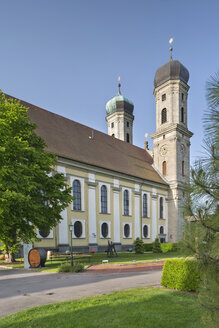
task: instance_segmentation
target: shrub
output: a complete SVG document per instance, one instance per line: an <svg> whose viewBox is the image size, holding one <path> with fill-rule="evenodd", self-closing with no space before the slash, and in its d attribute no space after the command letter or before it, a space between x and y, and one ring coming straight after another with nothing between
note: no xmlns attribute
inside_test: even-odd
<svg viewBox="0 0 219 328"><path fill-rule="evenodd" d="M58 269L58 272L80 272L84 271L84 265L81 263L75 263L72 267L70 264L64 263L63 265L62 263Z"/></svg>
<svg viewBox="0 0 219 328"><path fill-rule="evenodd" d="M162 253L173 252L178 250L178 246L177 243L161 243L160 245Z"/></svg>
<svg viewBox="0 0 219 328"><path fill-rule="evenodd" d="M153 250L152 248L153 253L161 253L161 248L160 243L158 237L157 237L154 242L153 245Z"/></svg>
<svg viewBox="0 0 219 328"><path fill-rule="evenodd" d="M198 269L198 265L197 261L193 260L175 259L168 259L170 260L166 260L163 269L161 281L161 285L165 287L184 291L197 291L198 288L201 280L201 274L199 270Z"/></svg>
<svg viewBox="0 0 219 328"><path fill-rule="evenodd" d="M139 254L143 254L144 252L144 245L143 241L139 238L136 238L135 242L134 240L134 248L136 253Z"/></svg>
<svg viewBox="0 0 219 328"><path fill-rule="evenodd" d="M153 243L149 243L145 244L144 242L144 252L149 252L153 250Z"/></svg>

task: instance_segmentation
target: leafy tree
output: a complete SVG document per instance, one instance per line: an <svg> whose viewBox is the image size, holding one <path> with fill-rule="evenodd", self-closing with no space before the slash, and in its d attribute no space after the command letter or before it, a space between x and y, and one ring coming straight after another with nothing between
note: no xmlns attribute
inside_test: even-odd
<svg viewBox="0 0 219 328"><path fill-rule="evenodd" d="M197 161L191 171L191 181L188 190L188 195L186 207L187 220L187 224L185 225L184 240L186 247L194 252L200 265L200 269L203 273L203 282L200 291L199 298L202 305L209 310L209 316L204 318L208 327L219 327L219 147L218 149L219 141L219 73L207 82L207 97L209 108L204 118L204 123L205 137L204 146L205 152L204 156Z"/></svg>
<svg viewBox="0 0 219 328"><path fill-rule="evenodd" d="M153 253L161 253L162 252L159 239L160 238L156 237L154 242L153 243L153 250L152 248Z"/></svg>
<svg viewBox="0 0 219 328"><path fill-rule="evenodd" d="M135 241L134 242L134 248L136 253L139 254L143 254L144 252L144 243L141 239L137 237Z"/></svg>
<svg viewBox="0 0 219 328"><path fill-rule="evenodd" d="M0 240L8 257L9 261L14 261L14 254L20 246L21 241L28 243L36 238L36 229L45 229L49 230L56 225L62 218L60 213L71 202L70 188L68 188L64 180L64 176L54 171L54 167L56 163L56 159L54 155L44 151L45 143L43 139L34 132L36 125L29 121L28 110L18 100L12 99L8 99L0 90Z"/></svg>

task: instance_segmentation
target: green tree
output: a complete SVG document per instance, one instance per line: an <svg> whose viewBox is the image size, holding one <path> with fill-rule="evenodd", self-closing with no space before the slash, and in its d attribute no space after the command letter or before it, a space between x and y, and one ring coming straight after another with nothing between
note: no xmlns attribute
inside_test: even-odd
<svg viewBox="0 0 219 328"><path fill-rule="evenodd" d="M141 239L137 237L135 241L134 242L134 247L136 254L143 254L144 252L144 243Z"/></svg>
<svg viewBox="0 0 219 328"><path fill-rule="evenodd" d="M153 243L153 250L152 248L153 253L161 253L162 252L159 239L160 238L156 237L154 242Z"/></svg>
<svg viewBox="0 0 219 328"><path fill-rule="evenodd" d="M36 125L29 121L28 110L18 100L12 99L8 99L0 90L0 241L3 245L3 248L8 256L9 261L14 261L14 254L20 246L21 241L25 242L29 242L36 239L36 229L45 229L49 230L56 225L62 218L60 214L63 209L69 204L72 198L70 191L64 180L64 176L54 171L54 167L56 163L56 159L54 155L44 151L45 143L43 139L34 132Z"/></svg>
<svg viewBox="0 0 219 328"><path fill-rule="evenodd" d="M200 265L200 269L203 273L203 282L200 291L199 298L202 305L209 310L209 316L205 318L208 327L219 327L219 204L219 147L218 149L219 141L219 73L207 82L207 99L209 108L204 118L204 126L205 136L204 145L205 153L200 159L196 161L194 166L191 171L191 181L188 190L188 195L186 207L187 220L187 224L185 225L184 240L186 247L194 252Z"/></svg>

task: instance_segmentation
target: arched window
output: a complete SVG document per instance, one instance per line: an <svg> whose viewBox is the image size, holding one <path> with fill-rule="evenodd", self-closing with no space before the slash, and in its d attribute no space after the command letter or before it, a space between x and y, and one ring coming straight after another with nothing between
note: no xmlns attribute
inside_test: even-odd
<svg viewBox="0 0 219 328"><path fill-rule="evenodd" d="M124 234L125 238L128 238L130 235L130 225L129 224L125 224L124 227Z"/></svg>
<svg viewBox="0 0 219 328"><path fill-rule="evenodd" d="M167 165L165 160L162 164L162 172L165 177L167 173Z"/></svg>
<svg viewBox="0 0 219 328"><path fill-rule="evenodd" d="M101 188L101 213L107 213L107 189L105 185L102 185Z"/></svg>
<svg viewBox="0 0 219 328"><path fill-rule="evenodd" d="M148 227L149 226L145 225L143 227L143 237L146 238L148 237Z"/></svg>
<svg viewBox="0 0 219 328"><path fill-rule="evenodd" d="M124 190L124 215L128 216L129 214L129 194L128 190Z"/></svg>
<svg viewBox="0 0 219 328"><path fill-rule="evenodd" d="M126 136L126 140L129 144L130 138L129 137L129 133L127 133Z"/></svg>
<svg viewBox="0 0 219 328"><path fill-rule="evenodd" d="M185 176L185 163L186 162L182 161L182 176Z"/></svg>
<svg viewBox="0 0 219 328"><path fill-rule="evenodd" d="M80 221L76 221L74 224L74 233L75 237L80 238L82 234L82 223Z"/></svg>
<svg viewBox="0 0 219 328"><path fill-rule="evenodd" d="M185 121L184 108L182 107L180 111L180 120L183 124Z"/></svg>
<svg viewBox="0 0 219 328"><path fill-rule="evenodd" d="M159 208L160 218L163 219L163 197L160 197L159 202Z"/></svg>
<svg viewBox="0 0 219 328"><path fill-rule="evenodd" d="M148 213L147 202L147 194L144 194L143 197L143 217L148 217Z"/></svg>
<svg viewBox="0 0 219 328"><path fill-rule="evenodd" d="M108 228L108 224L107 223L103 223L101 227L101 232L103 237L106 238L108 237L108 230L109 232Z"/></svg>
<svg viewBox="0 0 219 328"><path fill-rule="evenodd" d="M115 137L115 134L112 134L112 137Z"/></svg>
<svg viewBox="0 0 219 328"><path fill-rule="evenodd" d="M78 211L82 210L81 209L81 185L79 180L74 180L73 185L73 195L75 198L73 201L73 210Z"/></svg>
<svg viewBox="0 0 219 328"><path fill-rule="evenodd" d="M161 112L161 122L162 124L166 122L167 122L167 112L166 108L163 108Z"/></svg>
<svg viewBox="0 0 219 328"><path fill-rule="evenodd" d="M162 225L160 228L160 234L164 234L164 227Z"/></svg>

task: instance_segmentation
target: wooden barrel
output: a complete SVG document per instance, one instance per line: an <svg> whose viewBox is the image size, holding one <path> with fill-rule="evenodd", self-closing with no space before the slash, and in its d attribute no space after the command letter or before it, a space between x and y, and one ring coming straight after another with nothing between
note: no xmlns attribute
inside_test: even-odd
<svg viewBox="0 0 219 328"><path fill-rule="evenodd" d="M30 250L28 254L28 260L31 268L35 268L44 267L45 265L47 255L46 251L42 248L34 248Z"/></svg>

